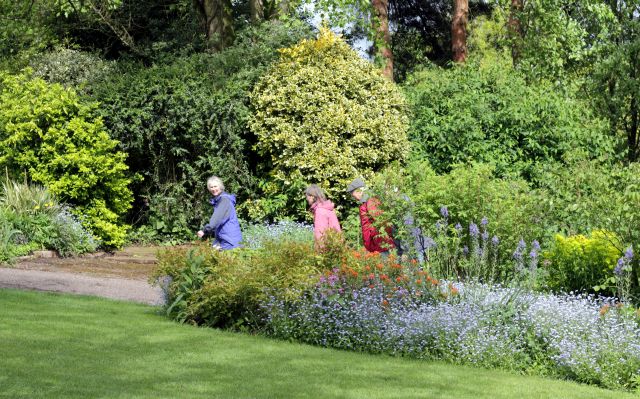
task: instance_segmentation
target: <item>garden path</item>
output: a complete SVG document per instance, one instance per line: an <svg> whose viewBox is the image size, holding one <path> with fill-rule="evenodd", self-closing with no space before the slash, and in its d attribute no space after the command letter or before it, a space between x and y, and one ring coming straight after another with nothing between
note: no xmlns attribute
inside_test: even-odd
<svg viewBox="0 0 640 399"><path fill-rule="evenodd" d="M158 287L150 285L147 280L155 266L157 248L151 247L129 247L112 254L99 253L77 258L57 258L29 257L20 259L15 265L0 267L0 288L8 288L62 292L95 296L158 305L163 303L163 297L162 290Z"/></svg>

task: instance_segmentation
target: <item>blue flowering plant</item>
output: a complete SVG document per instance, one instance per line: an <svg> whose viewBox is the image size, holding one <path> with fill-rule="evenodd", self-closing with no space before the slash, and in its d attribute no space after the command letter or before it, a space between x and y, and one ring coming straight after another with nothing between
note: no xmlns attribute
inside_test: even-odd
<svg viewBox="0 0 640 399"><path fill-rule="evenodd" d="M455 224L450 223L448 210L447 206L441 206L440 211L441 218L436 222L432 231L433 237L421 233L418 242L418 258L434 275L448 280L469 281L476 281L488 283L505 280L513 275L507 272L500 262L500 238L495 235L491 235L488 228L489 220L485 217L481 218L479 226L472 220L466 229L459 222Z"/></svg>

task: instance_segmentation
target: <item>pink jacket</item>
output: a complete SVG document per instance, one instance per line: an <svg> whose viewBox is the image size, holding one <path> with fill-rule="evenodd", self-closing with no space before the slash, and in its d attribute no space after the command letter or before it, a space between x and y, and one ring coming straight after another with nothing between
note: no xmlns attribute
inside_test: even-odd
<svg viewBox="0 0 640 399"><path fill-rule="evenodd" d="M320 241L324 233L328 229L333 229L341 233L341 228L334 209L334 205L331 201L327 200L322 202L316 202L309 207L314 216L314 237L316 242Z"/></svg>

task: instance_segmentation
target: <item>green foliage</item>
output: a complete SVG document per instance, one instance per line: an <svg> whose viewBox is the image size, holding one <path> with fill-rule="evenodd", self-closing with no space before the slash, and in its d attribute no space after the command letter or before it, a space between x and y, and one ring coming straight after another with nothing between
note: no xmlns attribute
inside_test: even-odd
<svg viewBox="0 0 640 399"><path fill-rule="evenodd" d="M611 275L618 259L621 255L621 242L615 234L602 230L594 230L588 235L575 235L566 237L560 234L556 235L550 249L544 252L544 266L548 272L548 287L554 290L565 292L591 290L597 285L604 281L607 276ZM613 291L606 294L613 295Z"/></svg>
<svg viewBox="0 0 640 399"><path fill-rule="evenodd" d="M66 87L74 88L79 91L83 91L86 85L91 86L95 82L103 79L110 74L114 73L114 62L106 61L94 54L68 48L58 48L53 51L41 54L32 58L29 65L33 68L33 76L42 78L50 83L59 83Z"/></svg>
<svg viewBox="0 0 640 399"><path fill-rule="evenodd" d="M452 226L459 222L466 229L472 222L479 225L483 218L487 218L489 231L500 238L500 258L509 260L520 239L530 242L536 239L543 239L546 233L544 214L544 210L532 195L532 190L524 180L512 178L495 178L494 166L485 164L457 165L449 174L437 175L425 162L416 162L409 165L407 178L405 182L406 192L415 204L414 210L417 223L434 237L436 233L434 225L441 218L440 207L446 206L450 215L448 223Z"/></svg>
<svg viewBox="0 0 640 399"><path fill-rule="evenodd" d="M640 164L634 163L627 165L596 162L579 159L570 161L568 167L559 168L551 165L545 169L540 182L538 201L547 211L546 217L551 225L556 226L558 231L573 235L597 229L603 229L613 232L620 239L621 245L618 249L621 251L629 245L640 248L640 233L637 227L640 222ZM640 298L640 274L635 260L630 275L631 297Z"/></svg>
<svg viewBox="0 0 640 399"><path fill-rule="evenodd" d="M8 181L3 183L3 189L0 193L0 219L2 223L0 227L0 261L10 261L14 257L29 254L31 251L44 248L57 251L61 256L75 255L96 250L97 246L93 236L84 229L80 223L65 206L61 206L58 201L47 189L34 185L21 184Z"/></svg>
<svg viewBox="0 0 640 399"><path fill-rule="evenodd" d="M214 174L222 178L228 191L237 194L240 200L252 196L255 190L255 171L257 159L250 150L254 139L248 128L249 110L249 93L257 79L277 56L277 48L288 45L308 35L308 29L298 22L284 24L266 23L258 27L251 27L239 32L235 45L222 52L170 59L149 68L135 64L120 64L121 72L90 88L90 92L102 105L100 111L111 134L122 143L122 147L128 154L129 169L145 177L133 187L138 200L132 216L137 224L149 224L160 240L191 238L193 231L210 212L205 184L207 177Z"/></svg>
<svg viewBox="0 0 640 399"><path fill-rule="evenodd" d="M639 96L640 88L638 78L640 74L640 16L637 11L639 5L637 1L611 2L603 5L609 17L595 28L599 28L597 44L594 51L596 55L592 73L586 86L589 94L592 99L596 110L609 121L612 136L623 140L622 148L630 161L637 161L640 157L640 141L638 137L640 120L640 100Z"/></svg>
<svg viewBox="0 0 640 399"><path fill-rule="evenodd" d="M259 311L260 302L265 299L268 292L272 292L284 298L293 299L313 280L313 276L318 274L317 259L311 242L284 241L269 241L259 249L247 250L220 251L204 245L197 248L182 248L164 251L159 254L159 265L153 279L169 277L167 314L178 321L217 327L243 328L259 326L262 322Z"/></svg>
<svg viewBox="0 0 640 399"><path fill-rule="evenodd" d="M511 175L534 178L537 167L552 161L560 161L565 153L577 147L585 149L588 157L603 157L612 152L613 142L607 137L605 124L591 115L584 103L568 96L562 95L546 84L527 84L521 74L511 68L495 63L480 67L473 63L446 70L434 67L415 73L408 79L405 89L414 113L410 133L417 156L430 162L436 172L448 172L454 164L473 161L492 163L496 166L495 173L500 176Z"/></svg>
<svg viewBox="0 0 640 399"><path fill-rule="evenodd" d="M264 169L270 179L285 187L300 181L318 183L327 191L331 199L345 198L344 186L348 180L359 174L368 175L395 160L404 159L407 152L406 127L408 122L405 102L400 92L369 63L361 58L341 39L326 29L322 29L316 40L306 40L297 45L282 51L281 60L262 78L253 91L251 99L255 112L251 121L251 128L259 140L256 147L260 154L268 159ZM286 198L290 208L300 195Z"/></svg>
<svg viewBox="0 0 640 399"><path fill-rule="evenodd" d="M39 53L60 40L56 33L56 17L51 1L13 0L0 0L0 66L16 71L14 68L19 68L25 65L29 57Z"/></svg>
<svg viewBox="0 0 640 399"><path fill-rule="evenodd" d="M52 194L74 206L74 212L83 218L81 222L98 236L105 247L117 247L123 244L126 228L119 219L130 207L132 195L128 187L130 180L125 175L127 167L124 163L126 154L116 151L117 142L109 138L100 119L95 116L96 104L85 104L78 97L76 93L57 84L48 84L40 78L32 78L28 72L20 75L1 74L0 115L0 163L17 179L26 179L45 185Z"/></svg>

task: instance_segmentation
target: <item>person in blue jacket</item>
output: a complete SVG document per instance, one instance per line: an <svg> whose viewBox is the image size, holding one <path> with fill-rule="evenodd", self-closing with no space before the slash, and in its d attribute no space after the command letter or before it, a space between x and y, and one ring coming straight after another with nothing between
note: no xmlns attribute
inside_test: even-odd
<svg viewBox="0 0 640 399"><path fill-rule="evenodd" d="M220 178L216 176L212 176L207 181L207 188L213 197L210 202L213 206L214 210L209 222L202 229L197 232L197 237L213 236L214 240L211 246L223 250L237 248L242 240L242 235L235 209L236 200L235 195L224 192L224 185Z"/></svg>

